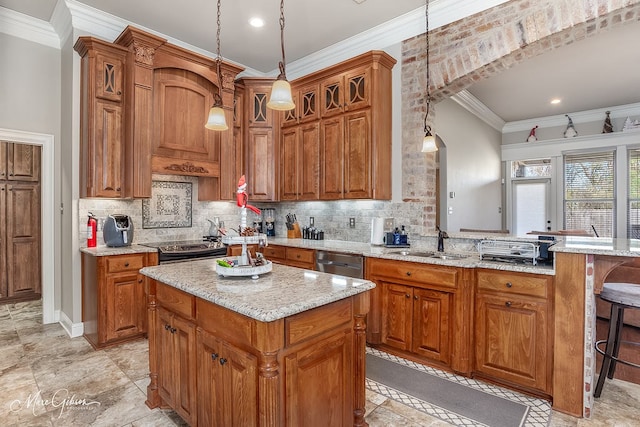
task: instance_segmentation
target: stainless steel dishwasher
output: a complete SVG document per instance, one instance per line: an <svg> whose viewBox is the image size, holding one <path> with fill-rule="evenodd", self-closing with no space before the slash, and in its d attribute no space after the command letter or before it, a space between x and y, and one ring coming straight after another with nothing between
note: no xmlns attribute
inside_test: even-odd
<svg viewBox="0 0 640 427"><path fill-rule="evenodd" d="M316 270L322 272L345 276L355 278L363 278L363 265L364 257L359 255L316 250Z"/></svg>

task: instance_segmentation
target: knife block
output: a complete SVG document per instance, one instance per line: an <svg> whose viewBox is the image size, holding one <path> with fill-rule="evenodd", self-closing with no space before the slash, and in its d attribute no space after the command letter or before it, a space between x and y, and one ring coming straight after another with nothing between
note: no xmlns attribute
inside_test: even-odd
<svg viewBox="0 0 640 427"><path fill-rule="evenodd" d="M296 222L292 224L294 225L292 230L287 230L287 237L290 238L302 238L302 234L298 223Z"/></svg>

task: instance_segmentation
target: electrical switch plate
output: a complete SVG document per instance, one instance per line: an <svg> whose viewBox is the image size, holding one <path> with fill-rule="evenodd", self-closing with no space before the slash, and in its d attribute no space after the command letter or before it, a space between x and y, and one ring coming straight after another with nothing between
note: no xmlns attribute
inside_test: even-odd
<svg viewBox="0 0 640 427"><path fill-rule="evenodd" d="M313 227L314 225L314 217L310 217L309 220L309 225Z"/></svg>
<svg viewBox="0 0 640 427"><path fill-rule="evenodd" d="M349 220L349 225L351 228L355 228L355 219L354 217L350 217Z"/></svg>
<svg viewBox="0 0 640 427"><path fill-rule="evenodd" d="M384 230L387 231L392 231L394 228L394 218L385 218L384 223Z"/></svg>

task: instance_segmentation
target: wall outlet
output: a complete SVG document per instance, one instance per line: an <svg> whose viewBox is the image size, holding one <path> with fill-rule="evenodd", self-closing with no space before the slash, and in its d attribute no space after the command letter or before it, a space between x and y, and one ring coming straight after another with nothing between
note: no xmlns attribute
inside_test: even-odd
<svg viewBox="0 0 640 427"><path fill-rule="evenodd" d="M385 218L384 223L384 230L387 231L392 231L394 228L394 218Z"/></svg>
<svg viewBox="0 0 640 427"><path fill-rule="evenodd" d="M314 217L309 217L309 224L312 228L314 225Z"/></svg>
<svg viewBox="0 0 640 427"><path fill-rule="evenodd" d="M355 217L350 217L349 220L349 224L350 228L355 228Z"/></svg>

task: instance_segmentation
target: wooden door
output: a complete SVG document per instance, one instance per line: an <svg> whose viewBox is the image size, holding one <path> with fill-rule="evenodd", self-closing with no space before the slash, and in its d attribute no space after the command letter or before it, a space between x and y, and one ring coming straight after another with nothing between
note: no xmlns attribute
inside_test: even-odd
<svg viewBox="0 0 640 427"><path fill-rule="evenodd" d="M320 126L318 121L305 124L299 126L299 151L300 165L298 171L298 200L319 200L319 180L320 158Z"/></svg>
<svg viewBox="0 0 640 427"><path fill-rule="evenodd" d="M269 128L250 128L248 130L247 163L247 174L249 201L273 201L277 199L275 194L276 190L276 157L275 143L273 135L273 130Z"/></svg>
<svg viewBox="0 0 640 427"><path fill-rule="evenodd" d="M9 143L2 141L0 141L0 180L4 180L7 179L7 151Z"/></svg>
<svg viewBox="0 0 640 427"><path fill-rule="evenodd" d="M338 75L329 77L321 82L321 117L325 118L344 113L344 77L343 73Z"/></svg>
<svg viewBox="0 0 640 427"><path fill-rule="evenodd" d="M40 182L41 146L26 144L8 143L6 153L7 161L7 169L6 174L8 180Z"/></svg>
<svg viewBox="0 0 640 427"><path fill-rule="evenodd" d="M109 274L106 279L105 293L103 300L106 304L106 320L105 337L106 341L116 340L143 333L144 331L144 313L145 302L142 276L135 272L127 272L129 273Z"/></svg>
<svg viewBox="0 0 640 427"><path fill-rule="evenodd" d="M249 103L248 107L249 119L249 126L268 127L273 126L273 111L267 108L267 104L269 100L269 96L271 87L264 85L255 85L257 86L248 85L248 97Z"/></svg>
<svg viewBox="0 0 640 427"><path fill-rule="evenodd" d="M157 325L155 325L157 350L156 351L158 374L158 392L163 401L172 407L175 407L175 387L176 379L174 378L175 372L175 362L176 352L174 348L174 341L172 331L172 327L173 314L162 308L158 308L156 318Z"/></svg>
<svg viewBox="0 0 640 427"><path fill-rule="evenodd" d="M185 320L178 316L173 316L173 328L171 332L174 340L174 371L175 384L174 393L175 411L190 425L196 425L196 329L194 324Z"/></svg>
<svg viewBox="0 0 640 427"><path fill-rule="evenodd" d="M498 379L503 379L516 384L548 392L549 375L547 358L549 350L547 304L539 301L481 293L477 296L476 323L476 356L475 367L477 371Z"/></svg>
<svg viewBox="0 0 640 427"><path fill-rule="evenodd" d="M382 342L390 346L403 350L411 350L413 314L413 288L410 286L386 282L382 282Z"/></svg>
<svg viewBox="0 0 640 427"><path fill-rule="evenodd" d="M299 110L298 119L300 123L304 123L317 120L320 116L320 102L319 89L317 84L312 84L299 89L298 101L300 105L295 108Z"/></svg>
<svg viewBox="0 0 640 427"><path fill-rule="evenodd" d="M7 258L5 255L7 252L6 223L7 205L7 185L0 182L0 257L0 298L6 298L8 293L7 288L7 266L6 262Z"/></svg>
<svg viewBox="0 0 640 427"><path fill-rule="evenodd" d="M371 94L371 68L367 67L363 67L352 71L345 74L345 111L352 111L370 106Z"/></svg>
<svg viewBox="0 0 640 427"><path fill-rule="evenodd" d="M258 422L257 397L258 371L257 357L247 352L241 350L223 341L221 353L218 363L223 375L223 380L217 384L224 399L222 422L218 425L231 426L244 426L248 427L257 426Z"/></svg>
<svg viewBox="0 0 640 427"><path fill-rule="evenodd" d="M223 372L219 363L222 351L221 342L211 335L199 329L197 332L197 341L196 345L197 349L197 417L199 425L205 426L228 425L221 422L223 418L223 409L225 389L224 385Z"/></svg>
<svg viewBox="0 0 640 427"><path fill-rule="evenodd" d="M328 426L352 426L354 421L354 415L351 409L353 405L353 378L354 372L352 336L352 330L347 330L338 332L323 342L315 344L312 348L299 350L285 357L284 368L287 394L285 401L286 425L297 426L323 427ZM311 390L323 390L318 394L312 393Z"/></svg>
<svg viewBox="0 0 640 427"><path fill-rule="evenodd" d="M95 144L90 144L88 156L81 159L87 162L93 162L93 167L89 165L82 165L92 171L91 182L87 182L87 187L84 194L89 197L100 197L119 198L122 194L124 179L124 164L122 114L122 106L113 103L97 100L95 106L95 120L93 140Z"/></svg>
<svg viewBox="0 0 640 427"><path fill-rule="evenodd" d="M344 155L344 199L371 198L372 194L371 167L372 163L371 158L371 144L370 109L345 115Z"/></svg>
<svg viewBox="0 0 640 427"><path fill-rule="evenodd" d="M123 94L123 86L124 64L122 55L112 55L103 51L99 51L96 55L96 59L95 63L96 67L96 76L95 80L96 84L96 97L116 102L122 102Z"/></svg>
<svg viewBox="0 0 640 427"><path fill-rule="evenodd" d="M343 198L344 142L344 119L341 115L330 119L322 120L321 125L320 159L322 159L320 169L320 199L325 200L337 200Z"/></svg>
<svg viewBox="0 0 640 427"><path fill-rule="evenodd" d="M281 173L280 200L298 200L300 175L303 172L299 170L301 158L304 154L299 152L299 143L300 127L296 126L282 129L281 164Z"/></svg>
<svg viewBox="0 0 640 427"><path fill-rule="evenodd" d="M40 238L41 221L40 196L40 185L32 183L13 183L6 186L6 196L7 214L6 218L7 290L8 297L18 297L25 294L39 294L41 290L41 261Z"/></svg>
<svg viewBox="0 0 640 427"><path fill-rule="evenodd" d="M448 364L450 360L451 336L450 330L452 323L451 315L453 314L452 305L453 295L450 293L426 289L414 288L413 300L413 320L412 351L425 357Z"/></svg>

